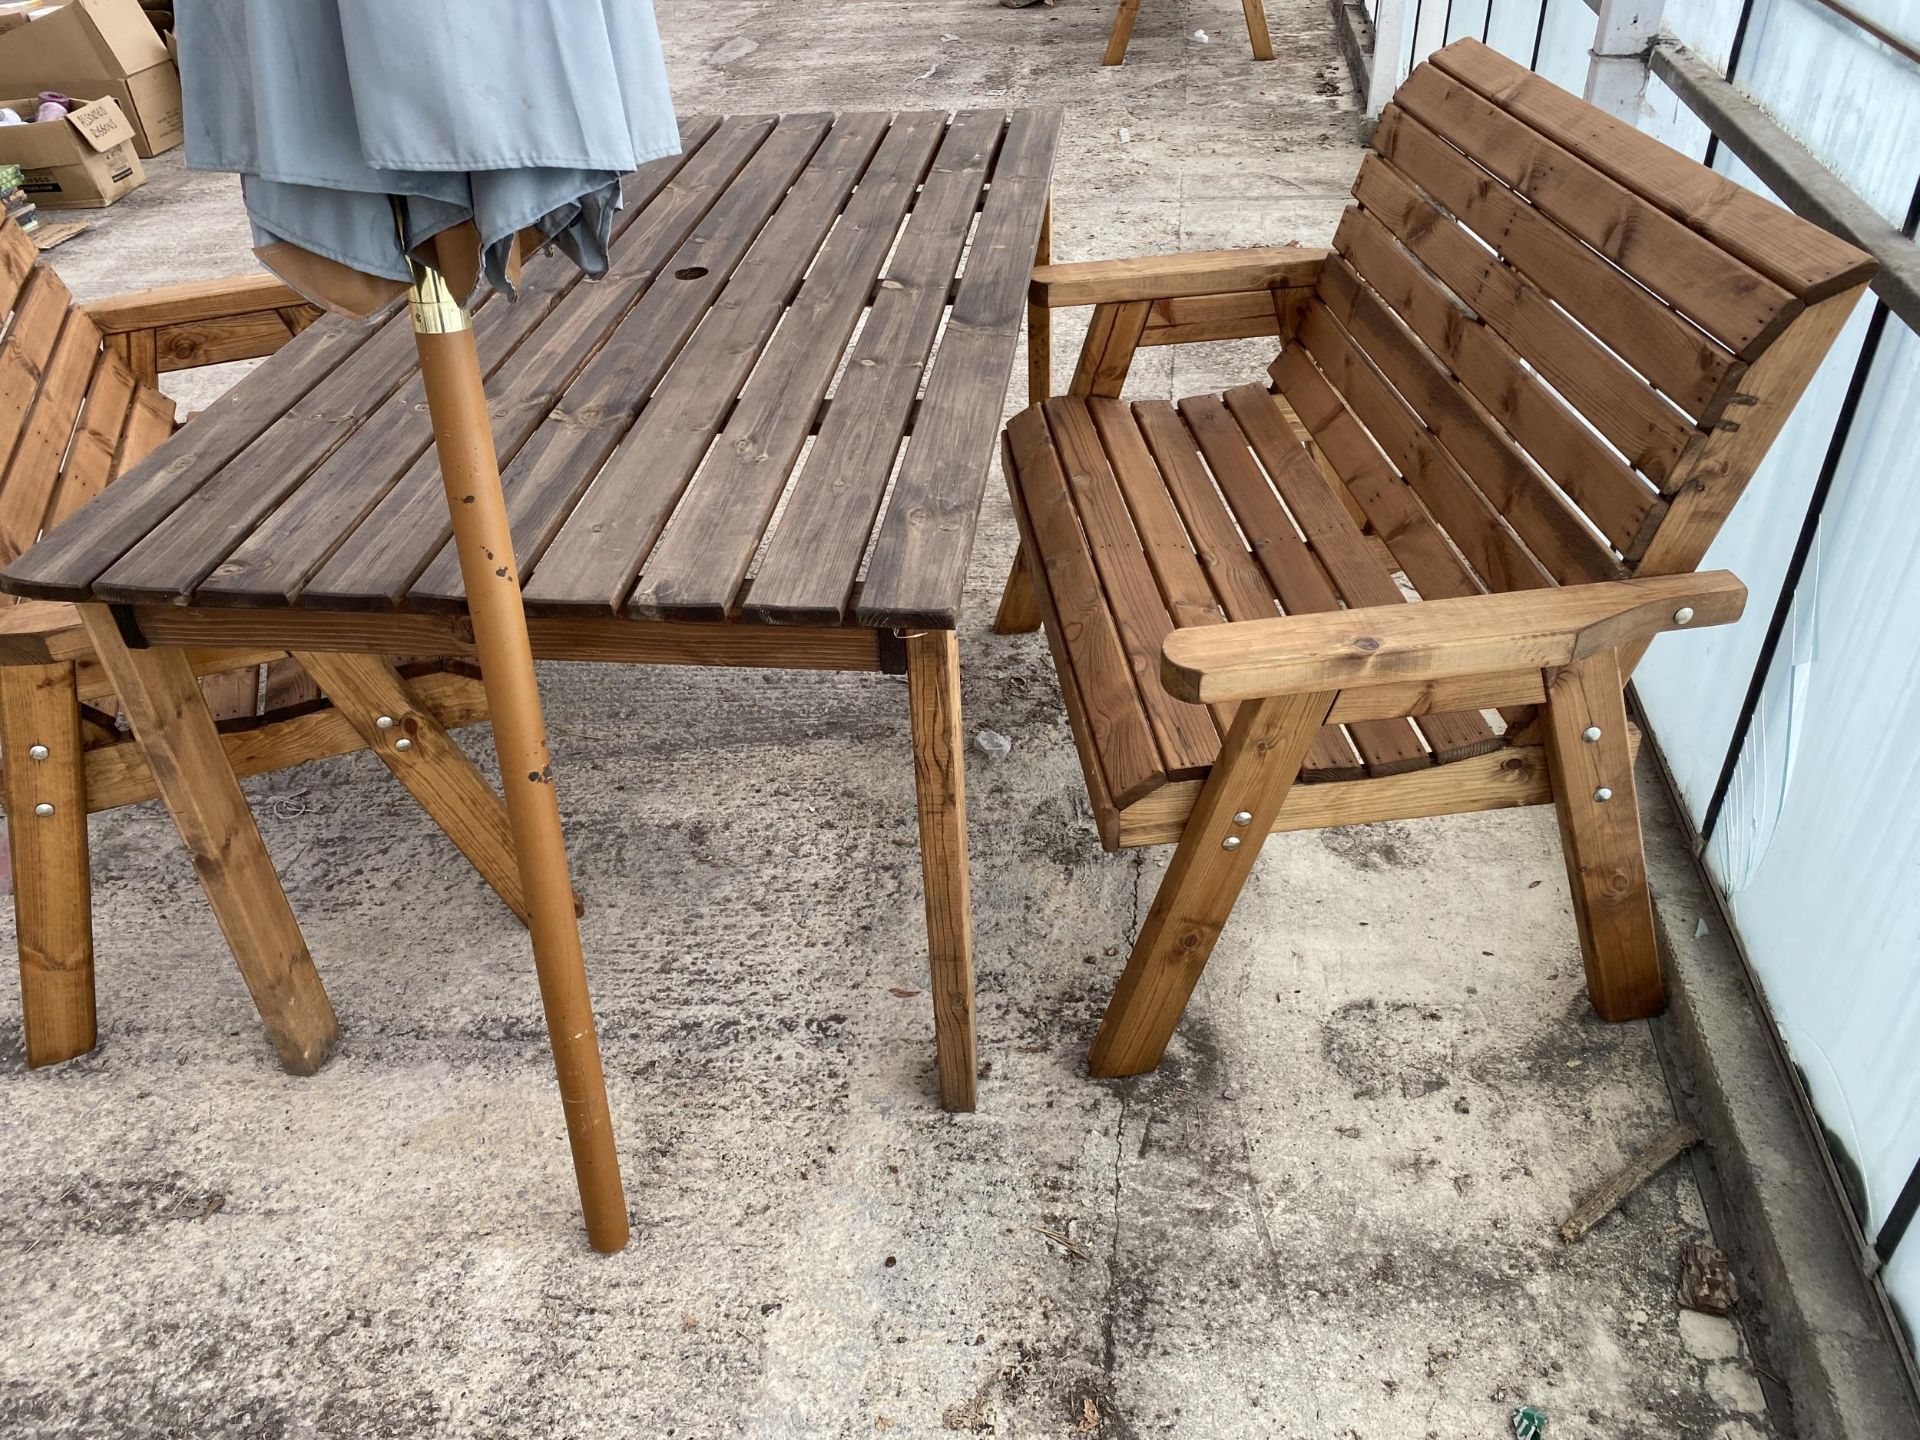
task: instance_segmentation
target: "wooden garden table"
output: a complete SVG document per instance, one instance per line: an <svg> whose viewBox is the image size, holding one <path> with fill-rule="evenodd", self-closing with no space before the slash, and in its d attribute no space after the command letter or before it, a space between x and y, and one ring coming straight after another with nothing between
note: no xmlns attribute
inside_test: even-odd
<svg viewBox="0 0 1920 1440"><path fill-rule="evenodd" d="M973 1106L972 968L955 624L1036 254L1044 245L1057 114L1028 111L690 119L683 154L630 176L606 277L585 283L564 256L530 257L516 303L484 300L474 318L516 551L536 654L545 659L872 671L907 674L943 1104ZM370 327L327 317L289 344L7 569L0 585L17 594L107 608L130 647L452 656L472 653L472 635L406 314ZM209 895L241 918L223 925L270 1025L323 994L279 895L249 814L210 797L197 835L175 809ZM141 737L150 762L204 781L194 794L237 796L197 690L174 736ZM402 723L385 728L382 749L410 733Z"/></svg>

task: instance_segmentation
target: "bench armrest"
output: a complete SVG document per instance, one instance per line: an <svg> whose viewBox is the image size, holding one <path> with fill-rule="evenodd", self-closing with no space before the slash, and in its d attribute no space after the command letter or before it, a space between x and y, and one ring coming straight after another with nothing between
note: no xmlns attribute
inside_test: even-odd
<svg viewBox="0 0 1920 1440"><path fill-rule="evenodd" d="M104 334L112 335L182 323L191 323L312 306L299 293L269 273L163 286L87 303L81 307Z"/></svg>
<svg viewBox="0 0 1920 1440"><path fill-rule="evenodd" d="M0 606L0 665L41 665L75 659L90 653L76 608L69 602L22 600L15 604Z"/></svg>
<svg viewBox="0 0 1920 1440"><path fill-rule="evenodd" d="M154 385L161 373L270 355L316 319L321 312L290 287L272 275L260 274L160 287L89 303L79 307L105 335L108 347L128 362L138 380Z"/></svg>
<svg viewBox="0 0 1920 1440"><path fill-rule="evenodd" d="M1161 300L1313 285L1328 251L1288 246L1040 265L1034 269L1029 289L1029 303L1045 308Z"/></svg>
<svg viewBox="0 0 1920 1440"><path fill-rule="evenodd" d="M1170 693L1189 702L1210 703L1497 674L1562 666L1598 652L1644 641L1663 631L1729 623L1741 616L1747 590L1730 572L1717 571L1373 607L1181 629L1168 636L1163 648L1162 679Z"/></svg>

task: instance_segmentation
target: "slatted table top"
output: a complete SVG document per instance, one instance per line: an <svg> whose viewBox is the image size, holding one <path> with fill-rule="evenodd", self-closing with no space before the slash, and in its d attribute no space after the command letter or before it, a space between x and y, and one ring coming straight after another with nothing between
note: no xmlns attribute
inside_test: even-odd
<svg viewBox="0 0 1920 1440"><path fill-rule="evenodd" d="M531 614L901 628L954 626L1010 373L1060 125L1054 111L742 116L685 121L683 154L630 176L607 276L588 282L558 254L529 259L517 303L485 299L474 320L527 605ZM373 327L330 317L311 327L8 568L0 588L45 599L263 609L461 611L465 600L405 311Z"/></svg>

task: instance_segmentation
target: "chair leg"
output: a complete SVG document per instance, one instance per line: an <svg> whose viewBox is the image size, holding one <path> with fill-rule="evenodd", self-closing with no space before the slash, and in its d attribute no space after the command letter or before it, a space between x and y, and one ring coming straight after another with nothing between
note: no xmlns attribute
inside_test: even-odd
<svg viewBox="0 0 1920 1440"><path fill-rule="evenodd" d="M1008 575L994 623L994 632L1003 635L1032 632L1040 628L1042 620L1024 541L1017 550Z"/></svg>
<svg viewBox="0 0 1920 1440"><path fill-rule="evenodd" d="M1545 745L1591 1001L1598 1015L1610 1021L1641 1019L1661 1012L1665 1002L1628 735L1618 652L1605 650L1546 675Z"/></svg>
<svg viewBox="0 0 1920 1440"><path fill-rule="evenodd" d="M282 1063L292 1073L309 1074L320 1068L338 1035L335 1016L184 652L172 648L128 649L108 606L86 603L77 608L92 645L118 697Z"/></svg>
<svg viewBox="0 0 1920 1440"><path fill-rule="evenodd" d="M1103 60L1105 66L1115 66L1123 64L1140 6L1141 0L1121 0Z"/></svg>
<svg viewBox="0 0 1920 1440"><path fill-rule="evenodd" d="M4 760L7 829L12 861L26 1059L29 1066L52 1065L92 1050L97 1040L90 900L88 833L83 747L75 672L71 664L0 668L0 759Z"/></svg>
<svg viewBox="0 0 1920 1440"><path fill-rule="evenodd" d="M1051 395L1052 328L1050 307L1030 302L1028 306L1028 374L1029 404L1039 404ZM1041 225L1034 261L1036 267L1050 265L1052 244L1052 200L1049 194Z"/></svg>
<svg viewBox="0 0 1920 1440"><path fill-rule="evenodd" d="M1274 59L1274 51L1262 0L1243 0L1243 7L1255 61L1270 61Z"/></svg>
<svg viewBox="0 0 1920 1440"><path fill-rule="evenodd" d="M941 1105L948 1111L973 1111L976 1105L977 1071L974 1005L974 970L963 766L964 752L957 643L952 631L925 631L907 637L908 682L916 789Z"/></svg>
<svg viewBox="0 0 1920 1440"><path fill-rule="evenodd" d="M405 679L384 658L333 652L295 652L294 657L368 744L524 925L528 912L505 804L426 705L418 703Z"/></svg>
<svg viewBox="0 0 1920 1440"><path fill-rule="evenodd" d="M1070 387L1070 394L1085 397L1118 398L1122 392L1132 361L1151 315L1152 304L1145 301L1100 304L1094 310Z"/></svg>
<svg viewBox="0 0 1920 1440"><path fill-rule="evenodd" d="M1242 703L1189 821L1110 1003L1089 1056L1089 1070L1097 1077L1133 1076L1156 1068L1311 745L1335 700L1333 692L1264 698Z"/></svg>

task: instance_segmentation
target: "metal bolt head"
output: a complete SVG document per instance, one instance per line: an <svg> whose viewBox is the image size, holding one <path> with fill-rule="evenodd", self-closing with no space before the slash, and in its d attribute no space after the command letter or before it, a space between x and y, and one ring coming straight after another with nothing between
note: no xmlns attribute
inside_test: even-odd
<svg viewBox="0 0 1920 1440"><path fill-rule="evenodd" d="M1690 607L1682 607L1673 614L1673 620L1676 625L1684 626L1690 623L1694 616L1694 610Z"/></svg>
<svg viewBox="0 0 1920 1440"><path fill-rule="evenodd" d="M1242 842L1240 836L1230 835L1223 839L1222 844L1222 848L1230 851L1239 848Z"/></svg>
<svg viewBox="0 0 1920 1440"><path fill-rule="evenodd" d="M1234 814L1233 821L1235 825L1244 827L1252 822L1253 816L1250 811L1240 810Z"/></svg>
<svg viewBox="0 0 1920 1440"><path fill-rule="evenodd" d="M40 744L35 744L29 747L28 755L33 761L43 761L47 759L50 753L47 746Z"/></svg>
<svg viewBox="0 0 1920 1440"><path fill-rule="evenodd" d="M56 808L51 803L41 802L34 807L34 812L36 816L44 818L53 816Z"/></svg>
<svg viewBox="0 0 1920 1440"><path fill-rule="evenodd" d="M396 722L393 717L386 715L381 715L375 720L376 728L383 730L388 730L394 728Z"/></svg>
<svg viewBox="0 0 1920 1440"><path fill-rule="evenodd" d="M414 742L409 738L403 737L395 741L395 749L399 751L408 751L412 749Z"/></svg>
<svg viewBox="0 0 1920 1440"><path fill-rule="evenodd" d="M1593 799L1598 803L1605 803L1611 799L1613 793L1610 788L1602 786L1594 791Z"/></svg>
<svg viewBox="0 0 1920 1440"><path fill-rule="evenodd" d="M1590 744L1597 743L1602 737L1603 732L1599 726L1589 726L1582 733L1583 742Z"/></svg>

